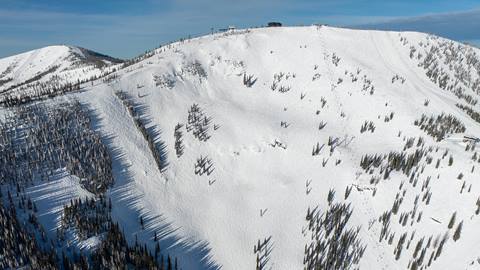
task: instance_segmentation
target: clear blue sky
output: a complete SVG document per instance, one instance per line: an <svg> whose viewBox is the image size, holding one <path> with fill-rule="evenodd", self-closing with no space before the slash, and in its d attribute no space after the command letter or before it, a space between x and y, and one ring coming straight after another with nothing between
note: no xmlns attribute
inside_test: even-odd
<svg viewBox="0 0 480 270"><path fill-rule="evenodd" d="M0 58L32 49L54 44L66 44L80 46L121 58L129 58L166 42L190 35L195 35L209 32L212 27L216 29L232 25L239 27L259 26L273 20L292 25L319 23L325 23L342 26L360 26L368 28L427 31L462 41L480 42L480 0L245 0L241 1L237 0L0 0Z"/></svg>

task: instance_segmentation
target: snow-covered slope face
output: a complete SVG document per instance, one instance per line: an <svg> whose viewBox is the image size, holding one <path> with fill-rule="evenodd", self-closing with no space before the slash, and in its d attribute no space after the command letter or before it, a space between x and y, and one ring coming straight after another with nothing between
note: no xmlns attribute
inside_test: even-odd
<svg viewBox="0 0 480 270"><path fill-rule="evenodd" d="M360 245L352 240L351 251L366 248L357 264L362 269L403 269L412 264L447 269L465 268L477 259L479 217L475 213L480 188L475 181L479 176L473 149L461 140L464 134L477 135L480 131L478 124L455 104L461 104L476 110L479 71L478 50L420 33L357 31L325 27L260 29L208 36L159 49L156 55L121 72L115 82L95 88L80 96L100 110L105 132L115 135L114 143L123 149L134 179L129 191L138 197L135 206L151 215L166 218L180 238L208 243L213 261L226 269L252 269L256 264L258 240L261 244L260 260L273 269L300 269L314 260L311 248L317 244L306 216L316 210L322 215L330 208L327 199L330 188L336 192L332 203L351 203L353 213L344 230L359 228ZM147 108L145 112L160 133L158 139L164 143L168 164L161 174L144 142L114 94L118 90L129 92L136 101ZM428 71L429 61L437 62L439 73L449 76L448 83L454 87L441 87ZM428 120L420 123L423 114L433 118L430 125L443 125L448 137L433 137L423 130L429 130ZM204 127L208 140L194 134L200 130L194 125L196 116L211 119ZM439 56L428 56L429 51L446 46L447 42L461 51L439 50ZM452 121L438 118L442 113L454 116L461 124L449 126ZM463 229L457 242L452 238L457 227L463 220ZM447 224L456 211L456 220L450 229ZM470 80L457 83L456 73ZM457 54L456 58L447 63L448 54ZM333 237L322 232L318 239ZM454 88L462 86L463 96ZM176 142L184 148L176 152ZM411 58L411 46L417 49ZM263 245L264 239L269 239L266 249ZM176 129L182 136L174 136ZM268 259L263 257L268 248Z"/></svg>
<svg viewBox="0 0 480 270"><path fill-rule="evenodd" d="M120 154L122 160L113 166L115 183L108 194L114 203L113 215L133 241L143 241L153 250L152 231L164 231L177 242L167 249L178 256L183 269L200 269L217 266L227 269L252 269L261 264L263 269L311 269L320 265L327 269L407 269L453 269L478 268L480 235L476 232L480 222L478 212L480 191L477 149L472 140L463 140L464 136L480 135L478 95L480 71L479 50L446 40L418 33L363 31L313 26L307 27L241 30L175 43L158 49L152 57L110 75L105 82L73 95L90 106L99 117L96 125ZM146 139L135 125L137 119L147 120L146 129L151 131L158 150L151 150ZM125 92L140 109L128 110L119 91ZM134 211L142 212L147 230L142 230L137 218L131 218ZM209 263L198 264L199 256L205 255Z"/></svg>
<svg viewBox="0 0 480 270"><path fill-rule="evenodd" d="M86 81L95 77L99 77L104 73L110 71L114 65L119 63L119 60L105 56L80 48L69 46L50 46L6 58L0 59L0 92L3 97L13 92L17 95L24 92L33 92L32 88L61 88L69 84L73 84Z"/></svg>

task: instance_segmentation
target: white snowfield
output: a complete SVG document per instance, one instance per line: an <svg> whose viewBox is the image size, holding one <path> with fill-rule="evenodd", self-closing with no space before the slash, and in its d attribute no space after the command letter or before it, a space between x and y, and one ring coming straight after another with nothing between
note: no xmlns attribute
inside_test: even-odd
<svg viewBox="0 0 480 270"><path fill-rule="evenodd" d="M256 244L268 239L266 247L258 253L265 269L304 269L305 250L314 240L305 216L318 206L319 214L327 212L329 190L336 190L333 203L350 203L353 211L345 229L360 227L358 236L365 249L356 267L365 269L480 269L480 216L475 213L480 193L480 172L475 148L463 139L463 135L480 136L480 125L456 104L461 104L480 112L476 101L480 87L479 50L454 42L420 33L352 30L322 26L249 29L211 35L176 43L157 49L152 57L116 72L117 78L108 83L84 84L86 91L59 97L54 100L77 98L91 106L98 115L97 129L104 135L112 137L111 145L122 154L114 163L115 184L108 193L113 202L113 215L133 242L136 237L154 249L153 230L168 235L169 252L176 254L183 269L255 269L257 262ZM63 65L71 52L69 47L50 47L0 60L0 73L14 64L9 74L14 85L51 66ZM164 143L167 165L161 173L146 142L136 127L131 116L116 95L116 91L126 91L140 105L145 106L144 117L152 120L147 126L160 132L155 141ZM388 159L366 170L360 166L363 157L404 151L407 155L423 149L425 153L407 174L397 169L385 175ZM442 114L455 116L465 127L465 131L450 134L438 141L413 123L423 115L436 117ZM189 122L189 111L195 103L209 122L202 126L208 139L200 140L195 136L196 126ZM177 124L181 124L183 154L177 156L174 135ZM381 215L393 209L386 234L382 234ZM441 55L427 67L421 65L429 53ZM146 230L141 230L137 213L146 218ZM361 131L362 125L371 121L375 130ZM205 170L195 166L200 158L206 158ZM463 222L459 239L453 240L459 223ZM453 226L448 226L454 211L456 216ZM436 69L441 75L432 80ZM351 189L349 196L345 196L346 189Z"/></svg>

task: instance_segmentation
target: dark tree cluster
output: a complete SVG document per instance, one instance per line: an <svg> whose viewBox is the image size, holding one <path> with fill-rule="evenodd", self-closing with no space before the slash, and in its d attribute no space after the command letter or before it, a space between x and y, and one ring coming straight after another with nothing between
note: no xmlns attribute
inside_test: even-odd
<svg viewBox="0 0 480 270"><path fill-rule="evenodd" d="M110 224L110 227L101 245L92 255L91 261L92 261L90 269L99 269L103 270L118 269L140 269L163 270L177 270L180 268L176 257L173 261L169 254L166 258L161 253L160 247L157 241L156 249L153 255L146 246L142 246L137 241L132 247L128 244L123 233L118 224Z"/></svg>
<svg viewBox="0 0 480 270"><path fill-rule="evenodd" d="M397 73L396 75L392 77L392 84L396 82L396 81L400 81L403 85L404 84L406 80L403 76L399 76Z"/></svg>
<svg viewBox="0 0 480 270"><path fill-rule="evenodd" d="M183 137L183 134L181 130L183 126L182 124L178 123L175 127L174 135L175 141L175 145L174 145L177 157L179 158L183 155L184 151Z"/></svg>
<svg viewBox="0 0 480 270"><path fill-rule="evenodd" d="M274 148L279 147L285 150L286 148L287 150L287 145L284 143L276 139L275 139L273 143L269 144L270 146Z"/></svg>
<svg viewBox="0 0 480 270"><path fill-rule="evenodd" d="M53 73L58 70L59 66L57 65L55 65L44 71L39 73L32 77L18 84L10 86L10 87L4 90L4 92L8 92L10 90L21 87L22 86L30 84L33 82L34 82L51 73Z"/></svg>
<svg viewBox="0 0 480 270"><path fill-rule="evenodd" d="M361 71L361 70L357 68L356 72L355 73L346 71L345 74L349 76L352 83L357 82L358 80L358 75L360 75Z"/></svg>
<svg viewBox="0 0 480 270"><path fill-rule="evenodd" d="M109 220L101 225L104 232L100 246L95 249L89 257L74 250L70 252L61 251L61 257L53 245L40 246L35 238L36 232L18 219L12 196L8 193L9 206L5 207L0 196L0 269L61 269L65 270L74 269L83 269L87 270L100 269L143 269L176 270L180 269L178 260L162 253L157 237L154 253L150 252L145 245L141 245L137 242L133 245L129 245L124 234L118 225ZM88 200L84 201L79 200L64 208L77 219L81 215L92 217L92 213L96 213L100 219L103 214L109 216L110 209L105 200L93 201ZM90 219L93 225L83 224L96 231L91 227L96 225L98 220ZM29 223L34 224L30 219Z"/></svg>
<svg viewBox="0 0 480 270"><path fill-rule="evenodd" d="M187 132L192 132L195 138L196 138L200 141L206 142L210 137L209 132L211 120L212 118L207 116L203 111L198 104L193 104L188 111L187 123L186 128Z"/></svg>
<svg viewBox="0 0 480 270"><path fill-rule="evenodd" d="M111 221L110 213L112 206L111 201L107 202L104 196L99 196L98 199L93 198L83 200L80 198L75 200L71 200L69 205L65 205L63 210L62 223L61 229L58 233L61 238L65 230L70 227L75 229L79 239L84 240L94 236L100 235L101 233L106 232Z"/></svg>
<svg viewBox="0 0 480 270"><path fill-rule="evenodd" d="M291 86L282 86L284 85L280 86L278 89L278 92L283 93L289 92L291 90Z"/></svg>
<svg viewBox="0 0 480 270"><path fill-rule="evenodd" d="M390 233L390 229L392 214L393 211L389 210L391 211L385 211L378 219L378 220L381 225L381 229L379 238L379 242L380 242L384 239L388 239L387 238Z"/></svg>
<svg viewBox="0 0 480 270"><path fill-rule="evenodd" d="M281 127L283 128L287 128L291 125L286 121L281 121Z"/></svg>
<svg viewBox="0 0 480 270"><path fill-rule="evenodd" d="M332 58L332 62L337 68L338 66L338 65L341 59L340 57L335 54L337 53L333 53Z"/></svg>
<svg viewBox="0 0 480 270"><path fill-rule="evenodd" d="M473 107L462 105L464 104L458 104L457 102L456 106L464 111L474 120L479 123L480 123L480 113L472 108Z"/></svg>
<svg viewBox="0 0 480 270"><path fill-rule="evenodd" d="M201 176L206 173L208 175L209 175L213 172L215 168L214 168L212 160L207 156L203 157L202 156L199 158L197 158L194 171L196 175L200 175Z"/></svg>
<svg viewBox="0 0 480 270"><path fill-rule="evenodd" d="M8 82L13 80L13 78L7 77L13 70L15 68L18 66L18 62L14 61L16 62L12 62L2 73L0 73L0 88L2 85L4 83L8 83Z"/></svg>
<svg viewBox="0 0 480 270"><path fill-rule="evenodd" d="M420 207L429 205L433 193L429 185L432 177L428 176L422 181L420 177L424 170L425 166L432 163L433 160L432 153L439 150L432 147L425 147L425 141L422 137L414 138L404 138L405 144L403 152L396 152L392 151L386 155L366 155L362 158L361 165L366 171L373 174L373 168L380 168L379 172L387 178L390 171L395 170L400 171L409 178L407 181L401 181L399 188L392 205L390 209L386 210L378 219L380 229L379 242L385 241L394 247L395 260L399 260L404 253L410 249L412 251L408 266L409 269L428 269L432 264L441 254L447 241L450 238L448 230L442 235L420 235L415 240L415 229L413 232L408 230L400 233L394 229L393 225L397 222L402 227L413 227L415 223L420 223L424 214ZM454 227L454 220L447 226L452 230L459 231L455 240L460 240L461 225L457 225L460 229ZM406 196L407 192L413 190L419 192L413 196ZM448 150L441 154L443 159L448 157ZM412 188L406 188L404 183L409 183ZM412 209L405 209L405 207L413 204ZM432 220L439 223L435 218L431 217ZM462 189L467 188L464 182ZM412 202L404 202L407 200L412 200ZM370 183L378 183L376 180ZM416 189L418 184L421 188ZM372 222L370 226L374 226ZM371 178L376 179L376 176ZM453 157L451 161L453 164Z"/></svg>
<svg viewBox="0 0 480 270"><path fill-rule="evenodd" d="M12 87L10 93L5 93L0 96L0 105L7 107L12 107L25 104L30 103L34 101L42 100L65 94L71 92L80 90L80 87L82 82L78 81L74 83L68 82L63 84L56 81L53 77L50 81L44 82L37 82L34 84L27 84L26 86L18 85ZM38 78L34 80L41 79Z"/></svg>
<svg viewBox="0 0 480 270"><path fill-rule="evenodd" d="M448 237L446 232L443 238L440 242L440 235L438 235L435 240L432 234L426 241L427 236L418 236L416 245L414 241L416 231L411 232L410 238L408 235L408 230L398 236L394 251L395 259L399 260L403 253L412 246L414 246L412 257L409 261L408 269L425 269L431 266L432 262L440 256L442 249ZM400 208L406 197L407 188L404 189L404 182L402 181L391 209L386 211L378 218L381 228L379 242L386 241L390 245L394 244L395 232L391 227L394 215L398 217L398 222L403 228L409 224L413 226L414 222L420 222L422 215L422 211L419 211L420 207L420 193L416 196L413 204L413 208L409 211L404 212L400 212ZM428 205L429 196L431 195L430 188L428 188L429 182L429 178L422 186L422 193L425 189L425 194L422 199L424 202L427 194L425 205ZM409 181L415 188L415 182Z"/></svg>
<svg viewBox="0 0 480 270"><path fill-rule="evenodd" d="M125 92L119 91L115 93L121 101L127 110L134 121L135 125L142 135L147 142L148 146L155 161L160 172L163 172L166 168L168 166L166 153L165 149L166 147L163 142L155 143L155 138L158 134L152 130L147 129L144 122L146 121L142 119L142 109L139 105L135 104L133 99Z"/></svg>
<svg viewBox="0 0 480 270"><path fill-rule="evenodd" d="M251 87L256 83L257 80L258 79L253 76L255 75L248 75L245 73L244 72L243 79L243 83L246 87L250 88Z"/></svg>
<svg viewBox="0 0 480 270"><path fill-rule="evenodd" d="M17 107L14 116L9 116L5 123L0 123L0 139L2 143L0 150L0 175L2 180L14 183L26 183L33 180L34 174L41 174L43 179L51 175L53 170L65 168L72 174L79 177L81 185L89 191L96 194L104 192L113 182L111 159L108 151L98 134L91 129L91 121L87 110L77 101L65 103L52 107L42 104Z"/></svg>
<svg viewBox="0 0 480 270"><path fill-rule="evenodd" d="M329 202L327 210L323 213L318 205L312 210L308 209L306 217L310 241L305 245L304 256L304 269L352 269L359 263L367 246L363 244L359 235L360 227L352 228L348 228L348 222L353 212L350 204L340 203L334 203L332 198Z"/></svg>
<svg viewBox="0 0 480 270"><path fill-rule="evenodd" d="M109 84L107 83L111 83L113 82L119 78L118 74L114 73L116 74L107 75L109 76L104 76L102 80L103 82Z"/></svg>
<svg viewBox="0 0 480 270"><path fill-rule="evenodd" d="M391 171L402 171L405 175L409 176L412 170L418 166L420 162L427 154L428 150L421 148L416 150L412 153L408 154L404 151L400 152L392 151L390 153L381 155L376 154L374 155L364 155L361 160L360 165L366 172L372 173L374 168L380 168L380 173L384 173L384 179L388 178Z"/></svg>
<svg viewBox="0 0 480 270"><path fill-rule="evenodd" d="M1 87L6 84L12 81L14 79L10 77L3 79L1 75L0 77L0 87Z"/></svg>
<svg viewBox="0 0 480 270"><path fill-rule="evenodd" d="M370 94L371 95L373 95L375 91L375 87L373 84L372 80L365 74L361 77L359 82L359 77L362 71L361 69L357 68L356 71L352 72L347 70L345 70L345 76L349 76L352 83L356 83L357 82L361 84L362 85L361 90L361 92L366 92ZM344 79L339 79L336 84L340 84L343 80Z"/></svg>
<svg viewBox="0 0 480 270"><path fill-rule="evenodd" d="M418 66L424 69L427 77L434 83L438 85L441 89L449 91L456 95L459 99L463 99L471 105L475 105L478 100L466 92L471 89L474 93L480 93L480 59L473 48L466 46L434 36L427 36L428 43L422 42L419 43L419 50L414 46L410 46L410 58L418 61ZM476 73L476 78L471 75ZM423 48L423 53L419 51Z"/></svg>
<svg viewBox="0 0 480 270"><path fill-rule="evenodd" d="M371 121L365 121L362 125L360 131L360 133L365 133L363 132L370 131L372 133L374 132L376 127L375 128L375 124Z"/></svg>
<svg viewBox="0 0 480 270"><path fill-rule="evenodd" d="M201 83L202 79L207 79L207 73L205 69L203 67L201 63L197 60L193 61L193 62L185 64L182 68L182 74L189 74L194 76L198 76Z"/></svg>
<svg viewBox="0 0 480 270"><path fill-rule="evenodd" d="M409 262L408 268L413 269L425 269L429 268L436 259L440 256L446 242L448 238L448 233L445 233L440 241L439 235L435 240L431 235L427 241L425 237L423 237L418 240L413 251L412 258ZM402 248L406 238L406 233L404 233L400 239L397 248L397 257L399 257L401 253ZM412 239L411 237L407 245L407 250Z"/></svg>
<svg viewBox="0 0 480 270"><path fill-rule="evenodd" d="M425 139L424 141L423 137L418 137L418 139L414 138L416 137L411 137L407 139L406 138L406 142L403 149L404 151L413 147L413 146L420 147L421 147L425 145Z"/></svg>
<svg viewBox="0 0 480 270"><path fill-rule="evenodd" d="M417 126L438 141L443 140L447 134L458 133L462 133L466 131L465 125L458 119L452 115L446 115L444 112L440 115L427 117L424 113L421 118L417 120L415 120L414 125Z"/></svg>
<svg viewBox="0 0 480 270"><path fill-rule="evenodd" d="M274 75L273 82L270 88L271 88L272 91L276 91L277 90L281 93L285 93L290 91L291 90L291 86L287 85L281 85L279 84L283 81L282 80L288 81L291 78L296 78L296 74L294 73L285 73L281 72L279 73L275 73Z"/></svg>
<svg viewBox="0 0 480 270"><path fill-rule="evenodd" d="M10 194L9 195L10 206L4 206L2 199L0 197L0 269L20 269L24 268L29 269L58 269L57 264L57 258L56 253L52 250L48 251L44 250L38 245L33 233L27 229L26 225L21 223L17 218L16 210Z"/></svg>
<svg viewBox="0 0 480 270"><path fill-rule="evenodd" d="M369 92L371 96L372 95L374 94L375 88L373 84L371 79L367 78L366 74L365 76L364 74L362 83L363 81L362 91Z"/></svg>
<svg viewBox="0 0 480 270"><path fill-rule="evenodd" d="M169 74L165 75L165 74L161 75L154 75L153 78L154 81L156 86L158 86L166 88L171 89L175 87L176 83L175 77Z"/></svg>
<svg viewBox="0 0 480 270"><path fill-rule="evenodd" d="M97 183L91 179L98 179L97 174L88 171L93 169L105 174L105 170L112 165L107 152L97 152L103 149L100 138L90 128L91 121L83 105L77 102L58 104L55 108L40 104L25 106L16 108L16 115L7 117L7 121L1 125L0 148L3 163L10 161L9 166L0 167L1 179L15 188L17 193L15 201L8 189L9 207L3 208L3 194L0 188L0 268L57 269L178 269L178 262L169 256L164 257L157 242L154 255L143 245L137 243L133 246L129 246L123 233L111 219L112 202L104 196L106 189L111 183ZM44 173L48 177L52 170L64 166L71 170L82 169L77 174L87 175L82 181L96 196L95 198L71 200L70 204L63 207L62 225L57 232L57 239L49 242L45 232L36 217L37 208L35 202L25 196L25 186L29 181L33 182L33 174ZM100 236L101 246L89 255L79 254L76 249L66 249L59 248L65 240L65 230L72 227L80 239L86 239L92 236ZM70 159L64 157L76 157L78 164L69 165ZM16 209L20 209L23 216L29 216L23 221L19 221L20 217ZM8 168L14 168L13 175L6 173L13 173ZM89 145L93 148L83 148ZM160 240L155 236L155 241Z"/></svg>
<svg viewBox="0 0 480 270"><path fill-rule="evenodd" d="M73 92L80 90L82 85L88 82L92 82L98 79L109 75L117 71L115 68L111 69L103 70L100 76L94 75L87 78L86 75L74 81L67 78L61 78L60 76L56 75L51 76L48 81L40 82L41 79L49 74L54 73L58 68L58 66L54 66L49 69L41 73L37 74L33 77L19 84L10 87L4 90L0 96L0 106L12 107L50 98L66 94L66 93Z"/></svg>
<svg viewBox="0 0 480 270"><path fill-rule="evenodd" d="M272 236L267 237L269 238L264 238L261 242L260 238L255 246L254 244L254 254L256 254L256 270L260 270L267 269L267 262L268 264L270 258L269 257L273 249Z"/></svg>
<svg viewBox="0 0 480 270"><path fill-rule="evenodd" d="M320 145L320 144L318 141L317 144L313 146L312 152L312 156L315 156L320 155L321 152L325 145L325 144Z"/></svg>
<svg viewBox="0 0 480 270"><path fill-rule="evenodd" d="M353 136L351 137L347 135L345 135L343 139L339 137L335 137L329 136L327 144L330 148L330 155L332 155L337 147L344 146L346 147L352 142L354 138Z"/></svg>

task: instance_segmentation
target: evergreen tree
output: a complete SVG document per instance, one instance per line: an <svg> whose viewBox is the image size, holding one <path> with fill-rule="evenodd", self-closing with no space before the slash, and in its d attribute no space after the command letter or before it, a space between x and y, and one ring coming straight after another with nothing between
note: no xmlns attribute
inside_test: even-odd
<svg viewBox="0 0 480 270"><path fill-rule="evenodd" d="M456 212L454 212L448 224L448 228L450 229L453 228L454 222L455 224Z"/></svg>
<svg viewBox="0 0 480 270"><path fill-rule="evenodd" d="M460 237L463 224L463 221L459 223L457 227L453 236L453 240L455 241L459 240Z"/></svg>

